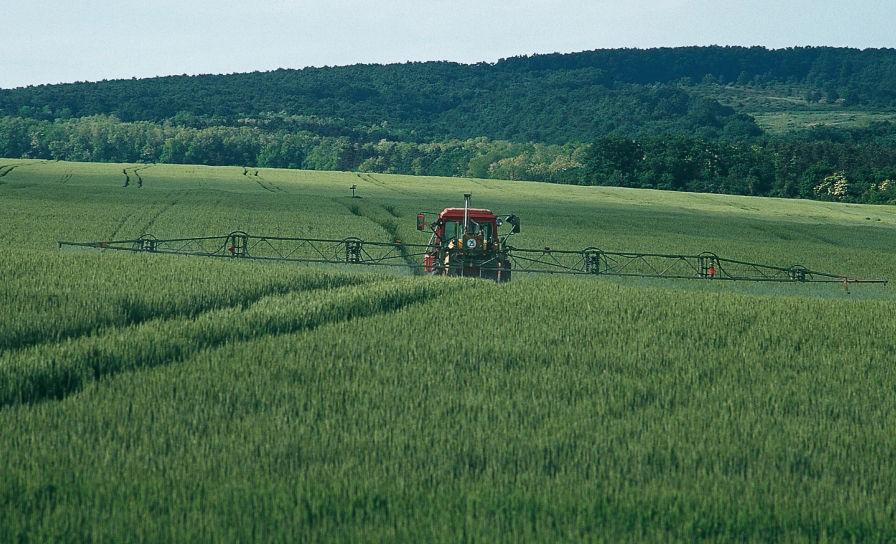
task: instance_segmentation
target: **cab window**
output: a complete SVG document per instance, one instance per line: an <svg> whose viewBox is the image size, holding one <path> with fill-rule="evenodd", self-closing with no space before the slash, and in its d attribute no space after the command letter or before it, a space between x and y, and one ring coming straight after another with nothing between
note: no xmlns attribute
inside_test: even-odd
<svg viewBox="0 0 896 544"><path fill-rule="evenodd" d="M446 243L453 239L457 239L462 237L462 223L453 221L446 221L444 225L444 229L443 242Z"/></svg>
<svg viewBox="0 0 896 544"><path fill-rule="evenodd" d="M491 242L493 238L493 225L489 222L482 222L478 223L469 219L468 226L469 234L473 236L482 236L483 241ZM448 243L450 240L463 238L463 223L459 221L446 221L444 224L444 232L442 240L443 243Z"/></svg>

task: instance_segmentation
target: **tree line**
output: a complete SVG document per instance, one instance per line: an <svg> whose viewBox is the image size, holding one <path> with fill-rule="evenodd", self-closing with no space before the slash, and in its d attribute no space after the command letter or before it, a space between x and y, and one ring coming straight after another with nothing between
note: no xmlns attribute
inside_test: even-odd
<svg viewBox="0 0 896 544"><path fill-rule="evenodd" d="M896 126L883 122L880 126L844 132L848 135L837 139L812 139L805 134L782 138L767 138L752 142L727 143L686 137L657 137L638 140L615 137L601 138L588 147L584 161L584 179L593 184L686 191L875 203L896 203L896 145L876 139L870 135L881 131L896 135Z"/></svg>
<svg viewBox="0 0 896 544"><path fill-rule="evenodd" d="M670 135L635 138L606 136L589 143L545 144L474 138L419 143L382 139L375 141L353 140L346 135L324 136L308 131L217 126L198 128L151 122L123 122L112 117L98 116L49 122L8 116L0 119L0 156L80 161L228 165L492 178L589 185L604 185L750 195L790 197L876 203L896 203L896 125L884 121L865 129L839 129L821 128L785 137L765 137L743 142L712 141L696 136Z"/></svg>

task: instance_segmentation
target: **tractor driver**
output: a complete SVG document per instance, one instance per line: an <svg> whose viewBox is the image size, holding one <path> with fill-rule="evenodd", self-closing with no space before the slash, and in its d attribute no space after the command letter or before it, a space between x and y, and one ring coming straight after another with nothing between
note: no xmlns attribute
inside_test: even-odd
<svg viewBox="0 0 896 544"><path fill-rule="evenodd" d="M476 248L486 249L491 242L492 232L491 224L486 222L481 224L471 220L468 225L467 234L467 239L475 239Z"/></svg>
<svg viewBox="0 0 896 544"><path fill-rule="evenodd" d="M470 220L467 226L467 230L465 234L465 239L470 241L470 239L474 240L475 245L474 247L478 248L482 248L484 230L480 224L474 221Z"/></svg>

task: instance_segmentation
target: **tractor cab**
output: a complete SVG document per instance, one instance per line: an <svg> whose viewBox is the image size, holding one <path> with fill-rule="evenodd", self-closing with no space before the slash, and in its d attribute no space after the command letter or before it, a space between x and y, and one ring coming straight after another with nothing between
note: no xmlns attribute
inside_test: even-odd
<svg viewBox="0 0 896 544"><path fill-rule="evenodd" d="M502 247L508 236L519 232L519 220L513 215L503 219L488 209L469 207L470 194L465 194L465 206L461 208L445 208L438 215L435 221L427 225L426 213L417 214L417 230L424 230L429 226L432 232L428 248L424 258L424 268L427 273L435 275L465 276L489 278L499 281L510 281L510 262ZM499 228L506 220L512 224L512 231L505 236L503 242L499 237Z"/></svg>
<svg viewBox="0 0 896 544"><path fill-rule="evenodd" d="M498 243L497 236L497 217L488 209L468 209L466 226L464 222L464 208L446 208L439 215L434 235L439 245L451 249L461 247L470 252L476 251L481 252L487 251Z"/></svg>

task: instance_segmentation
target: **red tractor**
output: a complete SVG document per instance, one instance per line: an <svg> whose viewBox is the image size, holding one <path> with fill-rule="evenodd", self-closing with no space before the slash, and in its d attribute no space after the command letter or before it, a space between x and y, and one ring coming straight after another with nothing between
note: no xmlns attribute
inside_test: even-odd
<svg viewBox="0 0 896 544"><path fill-rule="evenodd" d="M427 224L425 211L417 214L417 229L422 231L429 227L433 231L424 259L424 269L427 274L486 278L502 282L511 281L511 265L508 254L504 247L508 236L521 232L518 216L512 215L501 217L487 209L469 207L471 195L467 192L463 208L445 208L431 224ZM498 230L506 222L511 225L511 231L501 239Z"/></svg>

